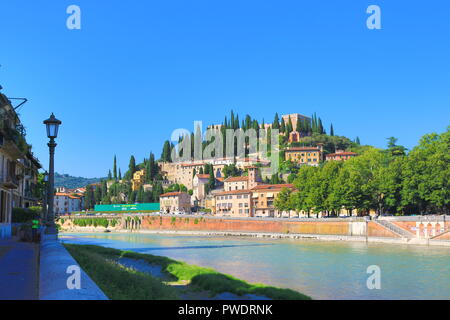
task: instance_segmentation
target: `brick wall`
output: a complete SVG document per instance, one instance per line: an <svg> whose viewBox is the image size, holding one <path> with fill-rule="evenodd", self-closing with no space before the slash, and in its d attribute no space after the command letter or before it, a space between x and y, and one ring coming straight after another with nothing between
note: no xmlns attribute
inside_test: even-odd
<svg viewBox="0 0 450 320"><path fill-rule="evenodd" d="M142 222L141 229L158 230L189 231L219 231L242 232L282 233L322 234L327 235L349 235L349 223L344 221L342 222L296 222L288 221L246 220L222 219L213 219L190 217L160 217L145 217Z"/></svg>

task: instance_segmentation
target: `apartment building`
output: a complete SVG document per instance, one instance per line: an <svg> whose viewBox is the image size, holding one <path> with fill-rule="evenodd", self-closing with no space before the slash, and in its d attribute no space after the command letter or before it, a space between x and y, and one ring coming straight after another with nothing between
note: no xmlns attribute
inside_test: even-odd
<svg viewBox="0 0 450 320"><path fill-rule="evenodd" d="M160 211L167 213L177 213L175 212L190 213L191 211L191 196L184 192L171 192L160 195Z"/></svg>
<svg viewBox="0 0 450 320"><path fill-rule="evenodd" d="M26 207L36 205L38 198L34 191L37 183L37 171L41 167L38 161L33 156L25 139L25 130L21 123L19 118L8 98L4 94L0 93L0 238L7 238L11 236L11 231L12 209L15 207Z"/></svg>
<svg viewBox="0 0 450 320"><path fill-rule="evenodd" d="M318 166L322 159L323 149L320 145L320 147L291 147L284 150L285 154L285 161L291 161L300 165Z"/></svg>
<svg viewBox="0 0 450 320"><path fill-rule="evenodd" d="M232 216L247 217L251 216L251 191L247 189L243 190L236 190L220 192L215 195L215 214L221 216Z"/></svg>
<svg viewBox="0 0 450 320"><path fill-rule="evenodd" d="M276 184L272 185L268 184L258 185L251 189L252 195L252 216L257 217L281 217L283 213L276 209L274 205L274 202L279 193L285 188L294 189L294 185L290 184Z"/></svg>
<svg viewBox="0 0 450 320"><path fill-rule="evenodd" d="M84 205L83 201L83 196L80 194L58 193L54 194L54 211L55 215L61 215L70 214L73 212L78 212L83 210Z"/></svg>

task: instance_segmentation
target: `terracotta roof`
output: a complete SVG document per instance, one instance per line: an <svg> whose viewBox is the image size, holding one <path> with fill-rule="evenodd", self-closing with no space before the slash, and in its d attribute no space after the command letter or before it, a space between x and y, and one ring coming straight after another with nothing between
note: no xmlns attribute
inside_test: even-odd
<svg viewBox="0 0 450 320"><path fill-rule="evenodd" d="M162 197L177 196L179 196L177 195L185 194L187 193L181 192L168 192L170 193L166 193L159 196Z"/></svg>
<svg viewBox="0 0 450 320"><path fill-rule="evenodd" d="M181 164L182 167L188 167L199 166L203 166L207 163L202 162L204 163L189 163Z"/></svg>
<svg viewBox="0 0 450 320"><path fill-rule="evenodd" d="M219 181L222 182L225 180L223 177L222 177L219 177L215 179Z"/></svg>
<svg viewBox="0 0 450 320"><path fill-rule="evenodd" d="M197 174L197 177L201 179L209 179L209 174Z"/></svg>
<svg viewBox="0 0 450 320"><path fill-rule="evenodd" d="M58 192L54 194L56 195L54 196L61 196L68 197L72 199L80 199L80 198L82 195L81 196L77 194L68 193L64 193Z"/></svg>
<svg viewBox="0 0 450 320"><path fill-rule="evenodd" d="M252 188L251 190L280 190L284 188L294 188L296 187L292 184L261 184L263 185L258 185Z"/></svg>
<svg viewBox="0 0 450 320"><path fill-rule="evenodd" d="M251 193L251 190L247 189L243 189L245 190L236 190L226 191L218 193L215 194L215 196L225 195L236 194L247 194Z"/></svg>
<svg viewBox="0 0 450 320"><path fill-rule="evenodd" d="M295 151L306 151L311 150L316 151L320 151L320 148L318 147L292 147L284 150L286 151L284 152Z"/></svg>
<svg viewBox="0 0 450 320"><path fill-rule="evenodd" d="M342 152L340 153L335 153L329 154L325 157L331 157L344 155L345 156L356 156L357 154L358 153L350 152Z"/></svg>
<svg viewBox="0 0 450 320"><path fill-rule="evenodd" d="M248 181L248 176L243 176L239 177L230 177L224 180L226 182L235 182L244 181Z"/></svg>

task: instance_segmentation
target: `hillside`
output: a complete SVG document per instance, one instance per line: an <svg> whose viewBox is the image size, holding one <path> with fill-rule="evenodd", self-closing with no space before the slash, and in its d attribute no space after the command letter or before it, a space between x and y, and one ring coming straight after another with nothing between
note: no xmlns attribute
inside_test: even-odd
<svg viewBox="0 0 450 320"><path fill-rule="evenodd" d="M67 174L63 174L55 173L55 187L65 187L71 189L76 188L83 187L87 185L100 182L103 179L107 179L105 178L89 178L77 177L71 176Z"/></svg>

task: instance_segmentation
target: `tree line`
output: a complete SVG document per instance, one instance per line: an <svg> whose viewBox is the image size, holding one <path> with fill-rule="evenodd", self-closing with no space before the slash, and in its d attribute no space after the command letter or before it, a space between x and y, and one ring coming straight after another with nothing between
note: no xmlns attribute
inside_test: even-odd
<svg viewBox="0 0 450 320"><path fill-rule="evenodd" d="M290 210L303 211L309 214L321 212L331 215L337 214L342 208L349 210L357 209L360 214L365 214L372 210L382 214L410 215L415 214L450 214L450 126L445 133L439 134L429 134L422 137L418 145L407 154L405 148L396 144L396 138L389 138L388 148L384 150L369 148L360 155L345 162L335 161L327 162L318 167L302 166L289 178L295 186L295 190L283 189L275 201L275 205L279 210L286 211Z"/></svg>

